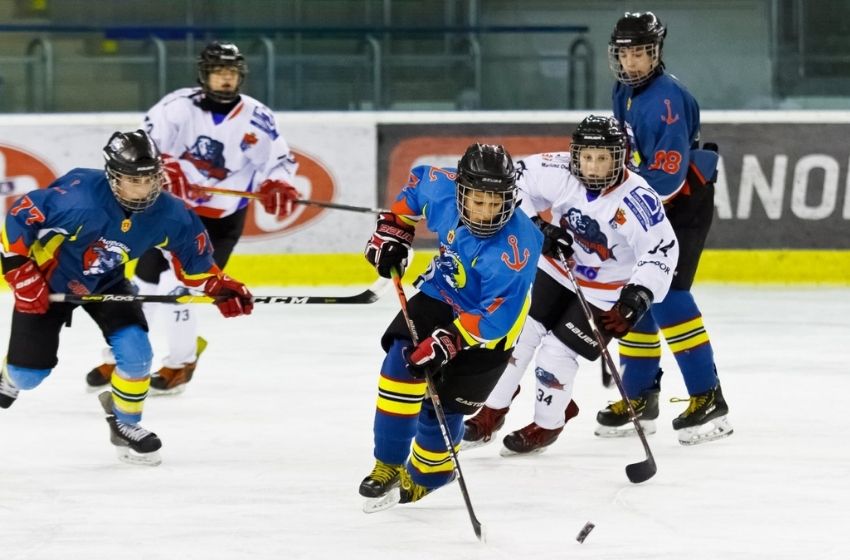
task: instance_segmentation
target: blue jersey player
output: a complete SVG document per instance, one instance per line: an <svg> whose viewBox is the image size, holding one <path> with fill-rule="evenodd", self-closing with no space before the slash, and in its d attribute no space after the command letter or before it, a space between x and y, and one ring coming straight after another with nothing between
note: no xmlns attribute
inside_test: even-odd
<svg viewBox="0 0 850 560"><path fill-rule="evenodd" d="M426 272L415 282L420 292L410 299L408 311L418 333L430 333L415 347L411 347L411 337L401 313L391 323L380 341L386 354L380 373L374 428L374 469L361 483L359 493L368 498L366 512L415 501L452 480L453 465L429 399L425 399L426 387L423 370L436 371L435 384L445 410L452 439L457 446L463 434L463 416L479 409L505 369L530 307L530 292L542 243L542 234L523 212L516 212L516 175L510 155L500 146L473 144L467 149L456 170L424 166L413 168L408 182L389 212L379 216L376 230L366 247L366 256L381 276L389 277L392 269L404 270L416 223L424 216L428 228L439 236L439 252Z"/></svg>
<svg viewBox="0 0 850 560"><path fill-rule="evenodd" d="M56 365L61 326L69 324L76 304L49 302L49 294L133 294L124 274L124 265L155 246L167 253L176 269L188 285L201 286L207 295L218 296L217 306L226 317L251 313L253 298L243 284L222 274L212 259L212 249L207 233L197 216L171 194L161 194L162 170L160 154L150 137L142 131L114 134L104 148L105 170L75 168L45 189L33 191L17 200L7 215L2 231L2 269L15 297L9 349L0 374L0 408L9 408L22 391L38 387ZM131 463L159 465L160 438L138 425L150 383L152 352L140 303L104 302L81 305L102 331L118 362L111 379L111 391L101 395L113 442L121 459Z"/></svg>
<svg viewBox="0 0 850 560"><path fill-rule="evenodd" d="M621 342L620 352L625 390L643 420L657 419L661 371L659 367L661 352L659 327L676 358L690 396L687 409L672 422L681 444L688 445L709 441L732 434L732 428L727 419L728 407L724 399L715 367L713 351L700 311L690 291L714 212L714 180L718 158L716 150L699 149L700 116L697 101L677 79L665 71L661 56L666 29L652 12L627 14L616 23L609 45L609 64L618 81L613 90L613 114L626 128L631 144L630 168L642 176L664 201L666 213L679 241L680 255L670 291L664 300L653 304L651 310ZM624 435L616 429L623 426L628 434L631 424L624 402L619 400L600 412L597 418L601 428L596 434Z"/></svg>

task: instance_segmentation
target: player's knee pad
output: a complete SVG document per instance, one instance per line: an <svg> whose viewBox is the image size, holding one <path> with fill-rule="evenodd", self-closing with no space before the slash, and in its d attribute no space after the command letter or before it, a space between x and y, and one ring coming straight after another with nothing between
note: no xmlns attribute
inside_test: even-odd
<svg viewBox="0 0 850 560"><path fill-rule="evenodd" d="M16 388L23 390L31 390L37 386L51 373L52 369L34 369L17 366L10 364L5 364L6 373Z"/></svg>
<svg viewBox="0 0 850 560"><path fill-rule="evenodd" d="M410 347L410 341L401 339L394 339L383 362L381 369L382 375L388 377L399 380L406 381L415 379L409 369L404 355L408 352Z"/></svg>
<svg viewBox="0 0 850 560"><path fill-rule="evenodd" d="M542 344L537 356L535 371L538 387L546 387L557 390L567 390L571 392L573 384L578 368L577 358L578 353L554 337L547 337Z"/></svg>
<svg viewBox="0 0 850 560"><path fill-rule="evenodd" d="M147 333L138 325L130 325L111 334L108 339L116 361L116 367L126 376L132 379L144 377L149 375L152 363L153 354L152 349Z"/></svg>
<svg viewBox="0 0 850 560"><path fill-rule="evenodd" d="M547 332L546 328L538 321L529 316L527 319L516 345L513 350L511 361L512 364L524 371L527 367L541 341Z"/></svg>
<svg viewBox="0 0 850 560"><path fill-rule="evenodd" d="M698 307L690 291L680 290L670 290L664 300L653 304L651 312L658 324L665 326L677 323L694 318L700 314Z"/></svg>

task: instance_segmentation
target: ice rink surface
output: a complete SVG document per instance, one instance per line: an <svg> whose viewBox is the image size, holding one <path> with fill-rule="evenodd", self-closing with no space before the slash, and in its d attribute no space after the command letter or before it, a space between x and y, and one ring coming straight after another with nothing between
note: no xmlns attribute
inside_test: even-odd
<svg viewBox="0 0 850 560"><path fill-rule="evenodd" d="M602 388L597 364L581 364L575 398L582 410L547 453L530 457L501 458L497 444L460 454L474 508L489 532L487 545L475 541L457 484L448 486L417 503L370 515L363 514L356 486L372 467L372 422L381 354L377 339L399 306L391 290L372 305L260 305L251 317L223 320L212 307L201 306L203 333L211 342L187 391L179 396L148 399L143 424L163 438L163 464L155 469L118 463L95 394L85 392L83 375L99 362L102 339L87 314L77 311L72 328L63 331L59 365L38 389L24 393L9 410L0 410L0 558L7 559L380 559L710 559L850 559L850 443L844 428L850 408L850 289L702 286L695 289L713 343L735 433L727 439L690 448L680 446L669 423L686 405L668 403L669 396L685 397L684 385L665 347L660 429L648 439L658 462L658 475L640 486L627 482L624 465L645 458L638 439L602 440L592 435L596 411L618 397L615 390ZM502 434L531 422L533 375L527 375ZM257 289L255 294L354 293L349 288ZM0 293L0 335L6 345L12 296ZM597 525L583 545L574 538L587 520ZM163 348L161 332L153 336L159 357Z"/></svg>

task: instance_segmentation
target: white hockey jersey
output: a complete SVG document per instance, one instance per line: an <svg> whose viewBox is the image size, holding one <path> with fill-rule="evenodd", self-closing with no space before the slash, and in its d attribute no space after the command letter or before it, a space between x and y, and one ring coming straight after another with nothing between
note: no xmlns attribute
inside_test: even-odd
<svg viewBox="0 0 850 560"><path fill-rule="evenodd" d="M577 177L570 173L570 153L545 153L527 157L518 163L518 184L522 209L531 216L551 208L553 222L567 229L574 239L574 275L590 304L604 310L609 309L618 298L621 288L629 283L643 286L652 291L654 303L663 300L669 289L678 260L679 250L677 239L658 196L640 176L627 171L624 183L600 196L587 190ZM573 289L559 261L542 255L537 266L569 289Z"/></svg>
<svg viewBox="0 0 850 560"><path fill-rule="evenodd" d="M266 178L292 182L297 165L287 143L278 131L273 112L266 106L250 96L240 94L240 101L227 115L220 119L196 105L202 97L201 87L179 89L167 95L149 110L144 119L145 128L162 152L179 159L182 170L190 183L238 191L253 192ZM188 202L200 216L219 218L232 214L248 204L248 199L225 195L213 195L209 198Z"/></svg>

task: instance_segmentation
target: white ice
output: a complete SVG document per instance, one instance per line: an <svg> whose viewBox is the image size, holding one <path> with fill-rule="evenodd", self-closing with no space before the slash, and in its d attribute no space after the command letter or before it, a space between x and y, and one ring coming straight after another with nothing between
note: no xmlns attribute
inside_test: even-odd
<svg viewBox="0 0 850 560"><path fill-rule="evenodd" d="M735 434L724 440L688 448L679 445L669 422L685 405L667 403L669 397L687 395L667 351L658 434L648 437L658 465L658 475L641 486L628 483L623 467L645 457L637 439L602 440L592 435L595 413L618 394L601 386L597 364L582 364L575 395L582 411L547 453L531 457L501 458L498 443L460 455L476 514L488 527L488 544L475 541L457 484L446 487L418 503L371 515L362 514L357 485L372 467L372 423L377 375L382 356L377 339L399 306L392 291L372 305L260 305L252 316L225 321L212 307L202 307L202 327L210 345L184 395L148 399L143 425L163 437L163 464L155 469L118 463L95 395L84 392L84 374L99 361L102 342L93 322L80 310L62 335L59 365L42 385L0 413L0 559L300 559L457 558L616 559L850 559L850 446L845 428L850 402L850 289L700 286L696 290L712 340ZM502 434L531 422L533 377L528 374ZM12 295L0 293L0 338L7 341ZM597 525L583 545L574 538L587 520ZM310 288L310 293L352 293L357 288ZM291 288L254 290L259 294L306 292ZM154 336L160 356L163 340Z"/></svg>

